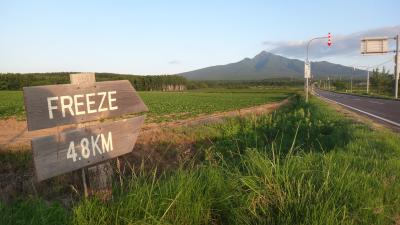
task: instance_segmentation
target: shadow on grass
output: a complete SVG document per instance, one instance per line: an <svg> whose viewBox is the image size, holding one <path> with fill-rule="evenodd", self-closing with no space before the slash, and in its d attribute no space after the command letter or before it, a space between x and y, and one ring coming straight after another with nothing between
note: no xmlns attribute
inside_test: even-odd
<svg viewBox="0 0 400 225"><path fill-rule="evenodd" d="M4 204L17 201L20 199L39 198L50 200L56 200L66 207L71 206L73 202L81 197L82 189L80 173L76 172L71 173L53 178L37 183L34 171L32 156L32 152L28 149L23 149L19 150L0 150L0 201Z"/></svg>
<svg viewBox="0 0 400 225"><path fill-rule="evenodd" d="M354 128L354 124L342 117L336 117L331 113L327 114L326 110L322 110L316 104L308 104L301 100L300 96L296 96L290 104L271 114L258 117L244 118L237 118L229 121L220 126L220 135L209 139L197 142L195 145L199 148L203 149L212 147L226 159L232 159L234 162L238 155L243 154L246 149L259 149L267 154L272 154L272 150L280 152L279 155L284 157L289 153L326 152L346 146L352 139Z"/></svg>

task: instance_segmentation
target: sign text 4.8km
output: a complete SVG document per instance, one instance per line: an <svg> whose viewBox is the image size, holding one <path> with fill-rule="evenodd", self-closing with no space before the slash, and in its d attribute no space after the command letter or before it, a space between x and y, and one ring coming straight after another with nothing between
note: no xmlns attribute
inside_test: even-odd
<svg viewBox="0 0 400 225"><path fill-rule="evenodd" d="M62 133L58 135L36 138L32 140L32 145L36 169L36 173L38 180L42 180L85 167L125 154L132 151L138 135L140 127L144 121L144 116L143 116L112 122L105 123L85 128L82 128Z"/></svg>

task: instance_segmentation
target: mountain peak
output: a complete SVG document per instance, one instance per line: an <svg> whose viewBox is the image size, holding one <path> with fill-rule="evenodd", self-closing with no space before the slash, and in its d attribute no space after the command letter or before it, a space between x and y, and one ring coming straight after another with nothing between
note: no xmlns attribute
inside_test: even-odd
<svg viewBox="0 0 400 225"><path fill-rule="evenodd" d="M254 58L258 57L262 57L274 55L274 54L271 53L264 50L262 51L255 56Z"/></svg>
<svg viewBox="0 0 400 225"><path fill-rule="evenodd" d="M291 59L265 51L262 51L252 58L245 58L238 62L225 65L214 66L179 74L191 80L257 80L271 78L296 77L302 80L304 72L304 62L296 59ZM352 68L327 62L313 62L313 74L317 77L323 77L334 74L340 74L344 76L354 73ZM357 76L361 74L355 74Z"/></svg>

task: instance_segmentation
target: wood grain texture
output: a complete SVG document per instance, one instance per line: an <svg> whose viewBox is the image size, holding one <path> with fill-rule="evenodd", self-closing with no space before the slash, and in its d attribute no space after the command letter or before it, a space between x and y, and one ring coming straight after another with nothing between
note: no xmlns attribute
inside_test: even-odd
<svg viewBox="0 0 400 225"><path fill-rule="evenodd" d="M102 162L122 155L132 151L138 136L141 127L144 122L145 116L141 116L133 118L100 124L90 127L78 129L56 135L42 137L33 139L31 142L34 156L34 161L37 180L40 181L75 170ZM81 144L79 144L83 138L88 138L89 142L91 138L103 134L108 134L110 131L112 135L113 150L101 154L97 151L92 149L93 145L89 146L90 156L86 159L83 157ZM77 155L76 161L67 157L68 150L72 140L75 144L75 151Z"/></svg>
<svg viewBox="0 0 400 225"><path fill-rule="evenodd" d="M92 84L96 82L95 78L95 74L93 73L79 73L77 74L70 74L70 80L71 84L82 85L88 84Z"/></svg>
<svg viewBox="0 0 400 225"><path fill-rule="evenodd" d="M137 92L127 80L121 80L117 81L109 81L92 83L76 84L69 84L27 87L23 88L24 94L25 106L27 117L28 130L30 131L52 127L65 124L76 124L88 121L127 114L149 111L147 107L143 102ZM108 91L116 91L115 97L116 101L113 103L119 108L116 110L106 111L80 115L72 115L67 112L64 118L62 114L60 101L55 101L53 105L57 105L57 109L53 110L53 119L49 119L49 114L47 98L55 96L71 96L79 94L83 94L104 92ZM91 107L97 109L103 97L97 95L92 97L92 100L96 103ZM103 103L104 107L108 107L109 105L108 100ZM80 107L80 110L85 110L86 104ZM86 101L84 97L82 101Z"/></svg>

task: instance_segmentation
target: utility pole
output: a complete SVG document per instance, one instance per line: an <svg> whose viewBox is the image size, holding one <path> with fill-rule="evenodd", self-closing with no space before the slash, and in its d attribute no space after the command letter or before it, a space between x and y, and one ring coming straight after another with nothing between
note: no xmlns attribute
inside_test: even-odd
<svg viewBox="0 0 400 225"><path fill-rule="evenodd" d="M330 87L330 79L328 75L328 82L327 80L328 84L328 90L332 89Z"/></svg>
<svg viewBox="0 0 400 225"><path fill-rule="evenodd" d="M352 93L353 81L353 77L351 77L350 90L351 94Z"/></svg>
<svg viewBox="0 0 400 225"><path fill-rule="evenodd" d="M350 87L350 91L352 94L353 84L353 76L355 71L355 67L353 67L353 72L351 76L351 82Z"/></svg>
<svg viewBox="0 0 400 225"><path fill-rule="evenodd" d="M367 68L367 94L369 94L369 85L370 81L369 76L369 68Z"/></svg>
<svg viewBox="0 0 400 225"><path fill-rule="evenodd" d="M370 83L369 70L369 69L374 66L367 66L357 65L353 65L353 69L354 71L356 67L361 68L365 68L363 69L367 70L367 80L366 89L366 93L369 94L369 87Z"/></svg>
<svg viewBox="0 0 400 225"><path fill-rule="evenodd" d="M395 97L397 100L398 96L398 89L399 73L399 35L396 35L395 40L396 38L396 43L395 60L395 71L394 69L395 75Z"/></svg>

